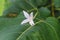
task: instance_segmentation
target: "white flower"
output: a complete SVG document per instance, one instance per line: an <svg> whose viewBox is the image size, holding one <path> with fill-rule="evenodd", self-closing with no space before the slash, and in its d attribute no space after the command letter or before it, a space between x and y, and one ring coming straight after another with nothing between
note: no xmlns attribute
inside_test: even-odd
<svg viewBox="0 0 60 40"><path fill-rule="evenodd" d="M33 16L33 12L30 13L32 14L28 14L27 12L23 10L24 16L27 18L21 22L21 24L25 24L25 23L29 22L30 25L33 26L35 25L33 19L34 19Z"/></svg>

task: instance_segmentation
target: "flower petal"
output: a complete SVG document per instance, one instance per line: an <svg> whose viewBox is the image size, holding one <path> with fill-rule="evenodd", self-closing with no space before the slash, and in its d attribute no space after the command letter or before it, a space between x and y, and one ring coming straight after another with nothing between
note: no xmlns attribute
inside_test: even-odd
<svg viewBox="0 0 60 40"><path fill-rule="evenodd" d="M30 16L33 20L33 12L31 12Z"/></svg>
<svg viewBox="0 0 60 40"><path fill-rule="evenodd" d="M29 18L29 14L25 11L23 9L24 16L27 18Z"/></svg>
<svg viewBox="0 0 60 40"><path fill-rule="evenodd" d="M30 21L27 19L26 19L22 21L21 24L24 24Z"/></svg>
<svg viewBox="0 0 60 40"><path fill-rule="evenodd" d="M29 23L32 27L33 26L35 25L32 19Z"/></svg>

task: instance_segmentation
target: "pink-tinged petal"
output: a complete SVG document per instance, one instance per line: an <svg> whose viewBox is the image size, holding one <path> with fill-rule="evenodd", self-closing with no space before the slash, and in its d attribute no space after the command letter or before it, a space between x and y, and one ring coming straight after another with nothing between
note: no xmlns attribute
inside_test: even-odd
<svg viewBox="0 0 60 40"><path fill-rule="evenodd" d="M21 24L24 24L30 21L27 19L26 19L22 21Z"/></svg>
<svg viewBox="0 0 60 40"><path fill-rule="evenodd" d="M32 19L29 23L32 27L33 26L35 25Z"/></svg>
<svg viewBox="0 0 60 40"><path fill-rule="evenodd" d="M27 18L29 18L29 14L25 11L23 9L24 16Z"/></svg>

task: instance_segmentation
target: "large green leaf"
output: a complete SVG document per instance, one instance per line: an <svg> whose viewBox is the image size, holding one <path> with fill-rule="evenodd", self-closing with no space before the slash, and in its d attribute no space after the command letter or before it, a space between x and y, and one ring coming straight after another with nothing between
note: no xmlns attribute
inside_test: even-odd
<svg viewBox="0 0 60 40"><path fill-rule="evenodd" d="M56 27L57 27L58 23L56 19L52 17L50 17L45 20L43 20L36 22L36 25L32 27L27 24L28 25L24 24L26 25L20 25L21 22L24 18L22 11L16 18L2 18L4 17L0 18L1 19L0 22L0 40L59 40L59 39ZM23 17L22 18L22 16L23 16ZM38 19L37 18L37 20L38 20Z"/></svg>

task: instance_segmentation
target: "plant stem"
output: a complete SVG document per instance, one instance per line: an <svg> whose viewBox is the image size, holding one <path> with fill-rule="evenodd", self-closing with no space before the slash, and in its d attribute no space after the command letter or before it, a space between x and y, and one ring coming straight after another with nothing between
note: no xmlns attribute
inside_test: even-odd
<svg viewBox="0 0 60 40"><path fill-rule="evenodd" d="M53 1L55 0L51 0L51 4L52 16L54 17L55 16L54 13L54 2Z"/></svg>
<svg viewBox="0 0 60 40"><path fill-rule="evenodd" d="M28 28L23 32L22 33L16 40L22 39L20 38L33 27L34 26L31 26ZM37 22L36 21L35 25L41 22L44 22L41 20ZM41 38L41 40L42 40L42 39Z"/></svg>

